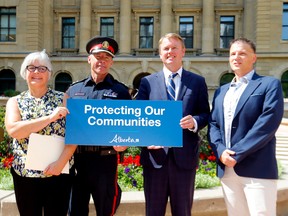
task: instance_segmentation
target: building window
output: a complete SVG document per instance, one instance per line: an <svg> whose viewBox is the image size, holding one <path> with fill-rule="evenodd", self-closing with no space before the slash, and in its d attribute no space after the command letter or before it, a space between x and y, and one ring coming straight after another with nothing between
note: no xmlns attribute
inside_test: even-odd
<svg viewBox="0 0 288 216"><path fill-rule="evenodd" d="M188 48L193 48L193 17L180 17L179 20L179 32L180 36L184 39L185 47Z"/></svg>
<svg viewBox="0 0 288 216"><path fill-rule="evenodd" d="M283 93L284 98L288 98L288 71L284 72L281 78L281 81Z"/></svg>
<svg viewBox="0 0 288 216"><path fill-rule="evenodd" d="M235 17L233 16L221 16L220 19L220 48L229 48L229 44L232 39L234 39L234 37Z"/></svg>
<svg viewBox="0 0 288 216"><path fill-rule="evenodd" d="M140 29L139 44L139 48L153 48L153 43L154 25L154 18L152 17L140 17Z"/></svg>
<svg viewBox="0 0 288 216"><path fill-rule="evenodd" d="M16 8L14 7L12 8L0 8L0 41L3 42L16 41Z"/></svg>
<svg viewBox="0 0 288 216"><path fill-rule="evenodd" d="M283 10L282 25L282 40L288 40L288 3L283 3Z"/></svg>
<svg viewBox="0 0 288 216"><path fill-rule="evenodd" d="M104 17L106 18L101 18L100 21L100 35L103 36L107 37L114 38L114 18L112 17Z"/></svg>
<svg viewBox="0 0 288 216"><path fill-rule="evenodd" d="M55 78L55 90L59 91L66 92L66 91L72 82L72 78L71 77L68 73L62 72L58 74L57 75Z"/></svg>
<svg viewBox="0 0 288 216"><path fill-rule="evenodd" d="M62 48L65 49L71 49L75 48L75 18L71 18L72 17L68 18L62 18Z"/></svg>
<svg viewBox="0 0 288 216"><path fill-rule="evenodd" d="M5 91L10 90L15 90L15 85L16 81L14 72L8 69L2 69L4 70L0 71L0 95L3 95Z"/></svg>
<svg viewBox="0 0 288 216"><path fill-rule="evenodd" d="M224 85L225 84L230 83L234 77L235 76L234 73L227 73L223 75L220 80L220 86Z"/></svg>

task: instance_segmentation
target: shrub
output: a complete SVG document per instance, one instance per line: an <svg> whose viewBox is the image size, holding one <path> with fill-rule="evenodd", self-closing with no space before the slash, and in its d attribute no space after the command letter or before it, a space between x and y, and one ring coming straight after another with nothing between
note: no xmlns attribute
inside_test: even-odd
<svg viewBox="0 0 288 216"><path fill-rule="evenodd" d="M10 147L12 142L12 138L10 137L5 129L5 119L4 121L5 115L5 107L1 106L0 107L0 128L3 128L4 130L4 140L0 142L0 168L4 166L4 167L9 168L10 168L11 164L9 158L11 158L12 154L11 147ZM8 157L8 161L7 159ZM3 163L4 161L4 165Z"/></svg>
<svg viewBox="0 0 288 216"><path fill-rule="evenodd" d="M118 170L118 181L120 186L123 191L132 191L134 190L139 191L143 190L143 170L141 165L140 164L140 153L141 149L138 147L129 147L124 155L123 161L119 161Z"/></svg>
<svg viewBox="0 0 288 216"><path fill-rule="evenodd" d="M20 92L15 90L9 89L10 90L5 90L4 92L4 96L11 97L15 96L19 94L20 94Z"/></svg>
<svg viewBox="0 0 288 216"><path fill-rule="evenodd" d="M119 162L118 171L118 180L119 184L123 191L136 191L143 190L143 171L142 167L139 162L140 158L140 147L129 147L126 152L124 156L124 162ZM199 159L199 165L196 172L195 187L198 188L208 188L218 186L220 185L220 181L216 175L216 161L215 163L216 158L213 153L208 143L207 138L207 128L204 128L200 133L201 141Z"/></svg>
<svg viewBox="0 0 288 216"><path fill-rule="evenodd" d="M10 169L13 158L10 146L12 141L12 140L7 133L5 129L4 119L5 117L5 107L1 106L0 107L0 128L4 128L4 140L0 142L0 189L6 190L10 190L13 189L13 182L12 177L10 171Z"/></svg>
<svg viewBox="0 0 288 216"><path fill-rule="evenodd" d="M5 190L13 190L14 188L12 176L9 169L0 169L0 189Z"/></svg>

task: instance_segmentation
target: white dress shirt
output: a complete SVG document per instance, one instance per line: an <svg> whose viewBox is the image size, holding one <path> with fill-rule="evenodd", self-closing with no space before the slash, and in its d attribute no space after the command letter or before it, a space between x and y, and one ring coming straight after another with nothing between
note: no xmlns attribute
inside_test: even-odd
<svg viewBox="0 0 288 216"><path fill-rule="evenodd" d="M236 82L236 77L234 77L230 84L230 86L224 98L224 102L223 107L224 111L225 131L226 148L230 148L231 146L231 142L230 144L231 138L231 128L234 115L238 102L242 94L246 88L254 73L254 70L253 70L247 74L243 77L242 77L237 81Z"/></svg>

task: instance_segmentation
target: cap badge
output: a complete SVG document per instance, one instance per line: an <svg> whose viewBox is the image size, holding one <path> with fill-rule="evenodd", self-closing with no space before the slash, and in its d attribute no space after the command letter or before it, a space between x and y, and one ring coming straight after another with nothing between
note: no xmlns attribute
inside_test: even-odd
<svg viewBox="0 0 288 216"><path fill-rule="evenodd" d="M108 41L104 41L102 44L102 47L106 49L110 48L109 47L109 45Z"/></svg>

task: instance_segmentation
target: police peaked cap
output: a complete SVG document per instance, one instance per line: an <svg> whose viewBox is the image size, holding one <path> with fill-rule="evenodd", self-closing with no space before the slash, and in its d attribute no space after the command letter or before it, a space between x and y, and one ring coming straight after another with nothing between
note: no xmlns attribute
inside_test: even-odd
<svg viewBox="0 0 288 216"><path fill-rule="evenodd" d="M113 58L115 55L118 51L118 44L113 38L97 36L92 38L87 42L86 46L86 50L88 54L92 54L101 52L105 52L109 54L110 54Z"/></svg>

